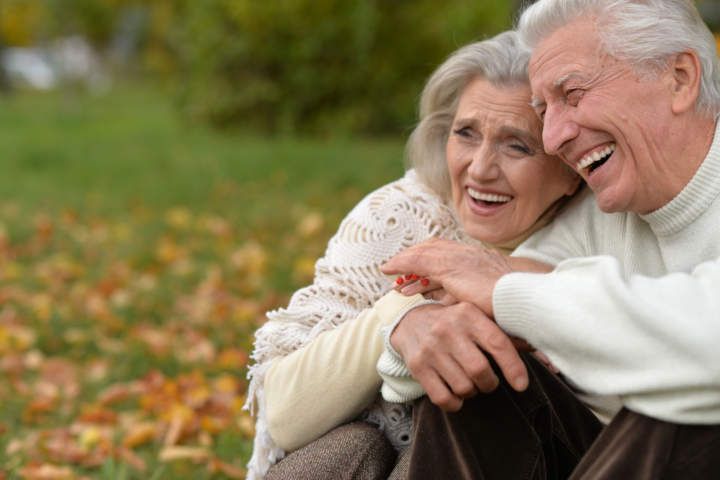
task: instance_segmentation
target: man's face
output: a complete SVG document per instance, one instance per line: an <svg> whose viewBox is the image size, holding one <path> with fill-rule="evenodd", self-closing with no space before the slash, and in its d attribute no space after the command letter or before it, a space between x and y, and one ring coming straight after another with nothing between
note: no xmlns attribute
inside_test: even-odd
<svg viewBox="0 0 720 480"><path fill-rule="evenodd" d="M583 177L594 192L599 206L605 212L628 211L646 213L661 207L668 199L659 193L667 176L673 174L672 161L663 147L668 135L673 135L669 127L672 114L668 73L639 75L629 65L602 52L594 21L581 18L556 31L539 44L532 55L529 72L535 110L543 119L543 141L547 153L558 156Z"/></svg>

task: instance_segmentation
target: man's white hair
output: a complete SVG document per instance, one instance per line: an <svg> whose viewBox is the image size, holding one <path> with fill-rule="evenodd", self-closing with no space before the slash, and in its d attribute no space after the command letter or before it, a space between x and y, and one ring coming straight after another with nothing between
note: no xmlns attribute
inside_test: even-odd
<svg viewBox="0 0 720 480"><path fill-rule="evenodd" d="M541 0L524 10L518 22L518 30L522 40L528 47L533 48L558 29L581 17L593 18L600 36L601 46L605 52L620 60L627 61L639 72L657 72L665 66L672 55L692 50L698 55L702 70L700 90L696 108L698 112L716 116L720 113L720 67L715 39L700 15L692 0Z"/></svg>

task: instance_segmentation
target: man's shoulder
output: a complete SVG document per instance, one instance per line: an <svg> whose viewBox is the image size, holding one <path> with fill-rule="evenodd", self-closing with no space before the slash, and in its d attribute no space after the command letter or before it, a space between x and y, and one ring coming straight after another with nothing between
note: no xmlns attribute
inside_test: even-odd
<svg viewBox="0 0 720 480"><path fill-rule="evenodd" d="M525 257L555 265L564 259L610 253L614 247L623 242L632 214L624 213L606 213L601 211L597 205L594 194L586 187L580 192L560 211L555 219L550 224L534 234L519 247L512 255Z"/></svg>
<svg viewBox="0 0 720 480"><path fill-rule="evenodd" d="M567 223L572 225L576 231L578 227L585 226L588 230L584 231L591 233L595 232L599 228L603 232L607 232L607 228L614 226L625 225L629 221L636 221L638 216L632 213L626 212L607 213L602 211L598 206L594 194L590 189L586 187L579 193L561 210L553 223L560 225Z"/></svg>

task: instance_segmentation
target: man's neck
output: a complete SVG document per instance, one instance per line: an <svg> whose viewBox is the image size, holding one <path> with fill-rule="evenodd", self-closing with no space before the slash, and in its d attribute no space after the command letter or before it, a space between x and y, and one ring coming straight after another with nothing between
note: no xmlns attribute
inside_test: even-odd
<svg viewBox="0 0 720 480"><path fill-rule="evenodd" d="M712 145L715 134L716 122L714 118L703 116L693 113L677 128L670 134L667 157L671 163L664 177L666 183L663 187L655 190L660 194L652 208L640 213L648 213L662 207L674 198L689 184L707 156Z"/></svg>

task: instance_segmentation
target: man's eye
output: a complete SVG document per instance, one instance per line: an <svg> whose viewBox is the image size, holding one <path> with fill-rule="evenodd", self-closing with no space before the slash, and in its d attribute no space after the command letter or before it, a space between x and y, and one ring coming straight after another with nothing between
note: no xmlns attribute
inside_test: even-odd
<svg viewBox="0 0 720 480"><path fill-rule="evenodd" d="M582 98L584 94L584 90L578 89L572 89L567 91L565 95L567 104L571 106L577 106L579 102Z"/></svg>

